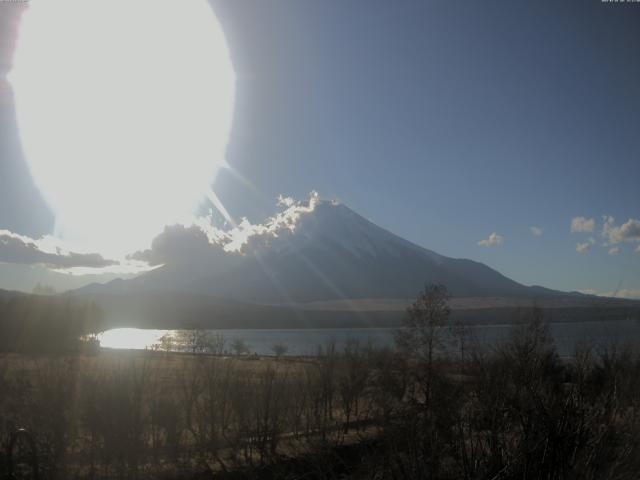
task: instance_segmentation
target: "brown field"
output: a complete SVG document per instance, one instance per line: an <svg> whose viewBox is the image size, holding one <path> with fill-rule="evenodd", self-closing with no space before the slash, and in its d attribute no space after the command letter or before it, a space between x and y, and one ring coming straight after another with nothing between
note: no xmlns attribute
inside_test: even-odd
<svg viewBox="0 0 640 480"><path fill-rule="evenodd" d="M348 392L346 364L331 351L323 358L242 356L238 357L151 352L104 351L97 355L34 355L4 354L0 356L0 405L3 415L0 430L4 433L25 426L38 440L40 454L54 479L70 472L92 478L128 478L126 472L134 471L145 478L153 478L160 473L170 475L202 469L213 472L263 465L281 456L298 457L314 449L318 442L334 446L351 444L371 435L364 426L372 411L364 411L364 403ZM341 396L335 379L344 374Z"/></svg>

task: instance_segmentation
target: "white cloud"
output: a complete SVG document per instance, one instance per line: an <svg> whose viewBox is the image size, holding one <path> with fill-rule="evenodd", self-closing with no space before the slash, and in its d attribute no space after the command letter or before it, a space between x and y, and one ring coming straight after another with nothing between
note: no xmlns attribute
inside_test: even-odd
<svg viewBox="0 0 640 480"><path fill-rule="evenodd" d="M597 294L600 296L619 298L628 299L640 299L640 289L635 289L623 289L615 291L608 292L604 292Z"/></svg>
<svg viewBox="0 0 640 480"><path fill-rule="evenodd" d="M613 225L615 222L615 218L611 215L603 215L602 218L603 222L603 226L609 225Z"/></svg>
<svg viewBox="0 0 640 480"><path fill-rule="evenodd" d="M290 207L296 204L296 200L291 197L284 197L283 195L279 195L277 201L277 205L280 206Z"/></svg>
<svg viewBox="0 0 640 480"><path fill-rule="evenodd" d="M477 245L489 247L490 246L499 245L503 243L504 237L500 235L495 232L492 232L487 239L480 240Z"/></svg>
<svg viewBox="0 0 640 480"><path fill-rule="evenodd" d="M598 295L598 293L595 289L591 289L590 288L586 289L582 289L576 290L580 293L581 293L588 295Z"/></svg>
<svg viewBox="0 0 640 480"><path fill-rule="evenodd" d="M620 253L621 249L618 247L614 247L610 249L609 250L609 255L618 255Z"/></svg>
<svg viewBox="0 0 640 480"><path fill-rule="evenodd" d="M591 245L589 242L586 242L582 243L578 243L576 246L576 251L579 253L585 253L589 251L591 247Z"/></svg>
<svg viewBox="0 0 640 480"><path fill-rule="evenodd" d="M288 197L278 196L278 206L287 208L269 218L262 224L253 225L245 218L241 223L229 232L229 241L224 247L226 251L231 251L241 252L248 248L256 249L260 247L260 243L264 241L271 241L285 233L289 233L294 231L300 219L303 215L314 211L316 207L320 202L320 196L316 191L312 191L308 201L304 202L300 202Z"/></svg>
<svg viewBox="0 0 640 480"><path fill-rule="evenodd" d="M640 288L632 288L628 289L621 289L614 291L607 291L605 292L594 289L582 289L578 290L578 292L589 295L593 295L603 297L615 298L626 299L640 299Z"/></svg>
<svg viewBox="0 0 640 480"><path fill-rule="evenodd" d="M49 268L50 271L57 273L67 274L67 276L95 276L110 275L114 278L124 278L153 270L157 266L151 266L146 262L128 259L119 262L113 265L98 268L94 267L79 266L75 267L60 269L62 268Z"/></svg>
<svg viewBox="0 0 640 480"><path fill-rule="evenodd" d="M155 266L171 263L199 263L205 266L214 260L218 266L223 263L236 261L241 254L255 251L284 237L295 230L302 216L313 211L321 200L317 192L311 192L309 200L304 202L297 201L289 197L278 196L277 205L283 209L260 224L252 224L246 217L226 231L215 227L211 216L193 218L189 224L178 224L165 227L164 231L153 240L150 249L133 253L126 258L130 261L146 262L148 265Z"/></svg>
<svg viewBox="0 0 640 480"><path fill-rule="evenodd" d="M619 226L615 226L615 220L612 216L603 217L604 221L602 232L602 234L610 244L616 244L624 241L631 242L640 242L640 220L631 218L625 223Z"/></svg>
<svg viewBox="0 0 640 480"><path fill-rule="evenodd" d="M571 222L571 233L580 232L593 232L595 229L595 219L593 218L588 219L584 217L574 217Z"/></svg>
<svg viewBox="0 0 640 480"><path fill-rule="evenodd" d="M543 229L540 227L534 226L529 227L529 228L532 234L532 235L540 237L543 233Z"/></svg>

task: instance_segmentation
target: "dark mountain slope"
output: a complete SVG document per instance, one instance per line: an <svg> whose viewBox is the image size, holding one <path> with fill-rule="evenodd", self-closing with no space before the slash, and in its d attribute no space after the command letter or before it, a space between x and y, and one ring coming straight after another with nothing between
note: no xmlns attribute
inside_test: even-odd
<svg viewBox="0 0 640 480"><path fill-rule="evenodd" d="M205 259L196 258L189 261L168 261L164 266L133 279L113 281L104 285L92 285L73 292L89 294L135 294L157 292L178 292L244 302L267 304L295 303L337 299L382 298L414 298L425 283L443 283L455 297L505 297L542 298L579 295L519 284L484 264L470 260L449 258L414 244L370 222L344 205L321 201L312 211L302 214L293 228L251 237L241 253L224 253L221 247L211 246L222 251Z"/></svg>

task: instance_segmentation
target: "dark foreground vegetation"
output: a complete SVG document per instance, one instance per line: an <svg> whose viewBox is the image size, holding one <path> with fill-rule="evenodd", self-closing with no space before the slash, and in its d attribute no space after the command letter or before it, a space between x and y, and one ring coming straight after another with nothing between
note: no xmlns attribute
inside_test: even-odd
<svg viewBox="0 0 640 480"><path fill-rule="evenodd" d="M328 344L313 358L255 358L149 352L88 355L34 355L6 354L0 357L0 478L7 477L7 448L12 432L24 426L35 439L40 479L208 479L221 478L406 479L636 479L640 470L640 354L629 348L596 349L580 345L571 360L559 359L541 312L531 311L503 343L481 350L464 326L450 324L446 293L442 287L428 287L410 310L393 350L377 350L353 343L340 352ZM27 441L17 443L14 456L15 472L27 474L34 468ZM455 350L443 344L455 338Z"/></svg>
<svg viewBox="0 0 640 480"><path fill-rule="evenodd" d="M94 302L59 296L15 294L0 296L0 352L39 353L84 353L97 351L98 344L94 335L105 328L102 309Z"/></svg>

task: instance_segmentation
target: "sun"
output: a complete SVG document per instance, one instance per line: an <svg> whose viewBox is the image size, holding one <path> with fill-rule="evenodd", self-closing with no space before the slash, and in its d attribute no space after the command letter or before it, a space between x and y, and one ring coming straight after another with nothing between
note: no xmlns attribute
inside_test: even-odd
<svg viewBox="0 0 640 480"><path fill-rule="evenodd" d="M57 236L106 254L121 255L146 246L165 225L183 221L203 199L224 159L232 121L235 90L235 77L224 35L218 22L206 0L108 0L32 0L23 16L10 79L14 92L18 125L24 151L34 180L55 213Z"/></svg>

